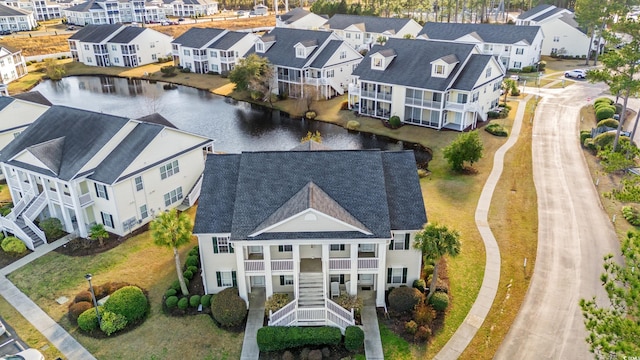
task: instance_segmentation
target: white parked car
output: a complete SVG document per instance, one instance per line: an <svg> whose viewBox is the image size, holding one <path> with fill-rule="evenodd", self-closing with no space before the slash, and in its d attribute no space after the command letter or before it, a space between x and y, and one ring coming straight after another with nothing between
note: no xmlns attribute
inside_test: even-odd
<svg viewBox="0 0 640 360"><path fill-rule="evenodd" d="M571 78L582 79L586 78L586 71L583 69L573 69L575 70L571 70L564 73L564 76L567 78Z"/></svg>
<svg viewBox="0 0 640 360"><path fill-rule="evenodd" d="M45 360L45 358L43 354L37 350L35 349L26 349L14 355L10 355L0 358L0 360Z"/></svg>

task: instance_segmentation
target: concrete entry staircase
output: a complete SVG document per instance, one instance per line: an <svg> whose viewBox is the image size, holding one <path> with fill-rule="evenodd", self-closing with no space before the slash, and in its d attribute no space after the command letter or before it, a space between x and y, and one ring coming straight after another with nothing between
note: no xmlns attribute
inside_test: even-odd
<svg viewBox="0 0 640 360"><path fill-rule="evenodd" d="M324 281L322 272L301 272L299 276L299 286L298 307L325 307Z"/></svg>
<svg viewBox="0 0 640 360"><path fill-rule="evenodd" d="M41 245L44 244L44 241L26 225L23 219L18 218L15 222L24 232L32 241L34 249Z"/></svg>

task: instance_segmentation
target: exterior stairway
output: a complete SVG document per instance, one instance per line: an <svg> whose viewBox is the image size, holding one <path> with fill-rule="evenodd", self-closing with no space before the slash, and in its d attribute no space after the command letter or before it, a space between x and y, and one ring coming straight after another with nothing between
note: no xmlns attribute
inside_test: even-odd
<svg viewBox="0 0 640 360"><path fill-rule="evenodd" d="M299 276L299 286L298 307L325 307L325 301L323 281L323 273L301 272Z"/></svg>
<svg viewBox="0 0 640 360"><path fill-rule="evenodd" d="M27 235L32 239L33 244L34 248L36 248L41 245L45 242L27 226L24 221L20 218L15 221L15 222L22 230Z"/></svg>

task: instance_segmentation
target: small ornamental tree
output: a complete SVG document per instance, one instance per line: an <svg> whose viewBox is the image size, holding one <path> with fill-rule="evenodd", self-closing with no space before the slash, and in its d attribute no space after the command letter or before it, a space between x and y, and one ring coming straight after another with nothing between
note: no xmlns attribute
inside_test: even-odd
<svg viewBox="0 0 640 360"><path fill-rule="evenodd" d="M460 171L464 169L464 163L469 162L471 166L483 156L483 145L477 131L471 131L473 132L462 133L451 143L442 150L445 158L454 171Z"/></svg>
<svg viewBox="0 0 640 360"><path fill-rule="evenodd" d="M460 234L455 230L450 230L447 226L434 223L429 223L419 232L415 236L415 240L414 247L422 251L424 258L433 260L434 264L432 280L429 289L428 298L431 298L436 288L438 273L438 269L437 264L444 255L456 256L459 254L461 245L459 240Z"/></svg>
<svg viewBox="0 0 640 360"><path fill-rule="evenodd" d="M150 223L150 228L152 237L156 245L170 248L173 250L176 269L182 293L185 296L189 294L187 286L182 272L182 268L178 251L178 247L189 243L191 236L192 225L187 215L183 213L178 213L176 209L172 209L162 213Z"/></svg>
<svg viewBox="0 0 640 360"><path fill-rule="evenodd" d="M90 229L89 238L93 240L98 240L101 248L104 244L104 239L107 239L109 236L109 234L105 229L103 224L94 224Z"/></svg>

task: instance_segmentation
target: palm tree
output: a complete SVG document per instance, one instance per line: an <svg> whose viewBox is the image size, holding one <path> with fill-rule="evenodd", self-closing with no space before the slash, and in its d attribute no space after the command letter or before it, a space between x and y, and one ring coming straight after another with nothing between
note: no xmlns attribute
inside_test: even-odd
<svg viewBox="0 0 640 360"><path fill-rule="evenodd" d="M428 223L424 229L416 234L415 239L414 247L422 251L424 259L430 259L434 261L434 268L431 282L429 289L428 299L432 296L435 291L437 280L437 265L441 258L445 255L455 256L459 254L461 245L459 240L460 234L455 230L451 230L445 225L440 225L436 223Z"/></svg>
<svg viewBox="0 0 640 360"><path fill-rule="evenodd" d="M150 224L151 234L155 245L160 246L168 247L173 249L176 269L182 293L185 296L189 294L181 269L182 268L177 248L190 242L192 226L190 219L185 213L178 213L176 209L171 209L160 214Z"/></svg>
<svg viewBox="0 0 640 360"><path fill-rule="evenodd" d="M101 248L104 244L103 241L109 237L109 234L105 229L103 224L95 224L90 228L89 237L90 239L94 240L98 240Z"/></svg>

